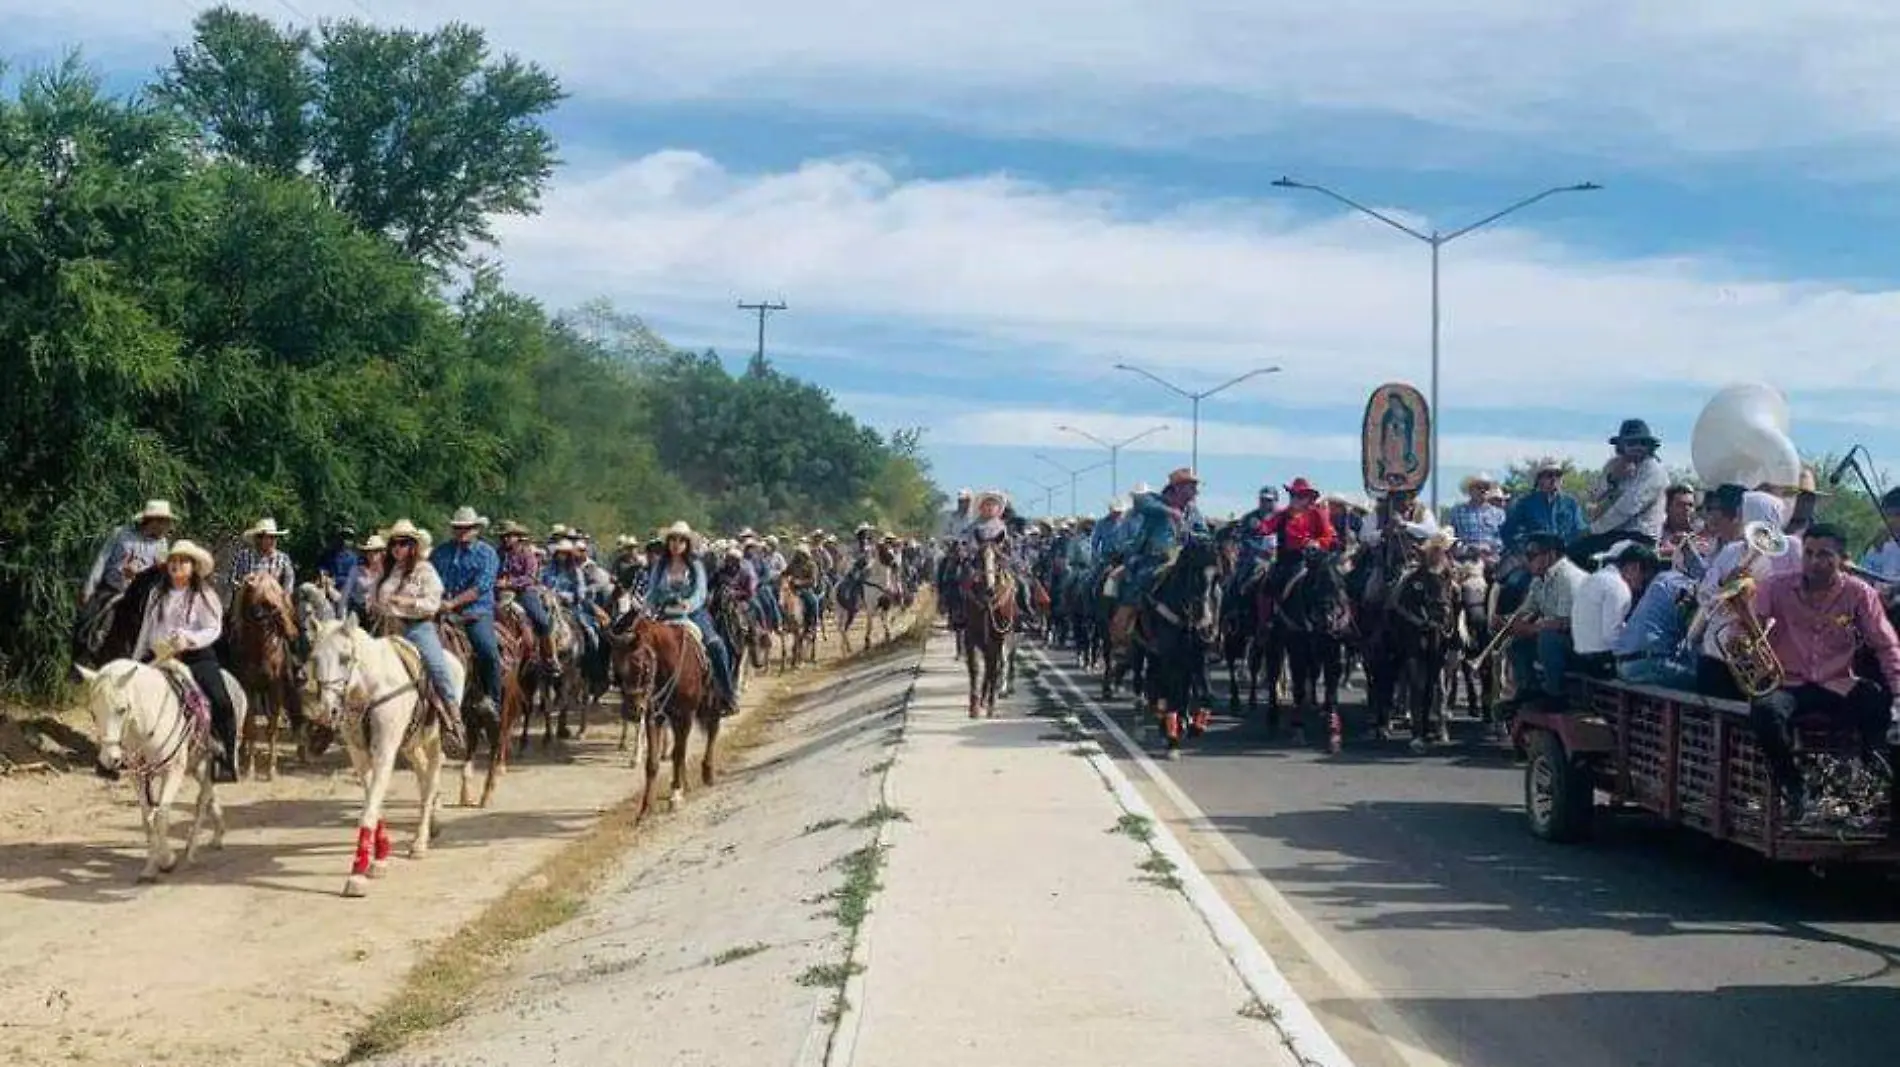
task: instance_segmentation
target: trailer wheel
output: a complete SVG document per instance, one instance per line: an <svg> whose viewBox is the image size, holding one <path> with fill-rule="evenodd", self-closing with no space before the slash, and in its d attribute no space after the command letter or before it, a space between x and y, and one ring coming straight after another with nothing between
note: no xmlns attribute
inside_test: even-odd
<svg viewBox="0 0 1900 1067"><path fill-rule="evenodd" d="M1590 835L1595 811L1594 786L1587 770L1573 761L1556 735L1546 730L1534 730L1527 741L1528 759L1525 776L1525 807L1530 829L1534 836L1550 842L1567 843L1585 839Z"/></svg>

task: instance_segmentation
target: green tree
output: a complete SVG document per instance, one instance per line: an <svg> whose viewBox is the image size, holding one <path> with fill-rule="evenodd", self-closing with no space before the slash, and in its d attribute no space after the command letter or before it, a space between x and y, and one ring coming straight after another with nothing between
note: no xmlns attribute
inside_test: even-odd
<svg viewBox="0 0 1900 1067"><path fill-rule="evenodd" d="M564 96L554 76L513 56L491 57L483 31L457 22L428 32L381 27L353 19L323 22L315 35L220 6L197 17L193 44L177 49L156 90L158 96L199 127L213 148L237 161L282 177L307 172L325 189L334 203L366 229L385 235L410 256L438 265L462 262L471 244L491 241L491 216L534 214L556 161L554 141L540 121Z"/></svg>

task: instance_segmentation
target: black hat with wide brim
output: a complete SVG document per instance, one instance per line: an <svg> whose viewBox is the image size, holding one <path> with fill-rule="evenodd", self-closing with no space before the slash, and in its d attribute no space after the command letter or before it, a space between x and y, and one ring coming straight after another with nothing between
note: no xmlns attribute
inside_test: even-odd
<svg viewBox="0 0 1900 1067"><path fill-rule="evenodd" d="M1648 444L1652 447L1658 447L1661 443L1660 439L1654 435L1646 421L1639 419L1630 419L1624 421L1618 434L1609 439L1608 443L1615 445L1626 443Z"/></svg>

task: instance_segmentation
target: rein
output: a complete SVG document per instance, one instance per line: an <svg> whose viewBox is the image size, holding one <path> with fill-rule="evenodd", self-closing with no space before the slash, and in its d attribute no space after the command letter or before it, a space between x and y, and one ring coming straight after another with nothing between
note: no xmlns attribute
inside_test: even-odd
<svg viewBox="0 0 1900 1067"><path fill-rule="evenodd" d="M125 769L132 774L147 806L156 807L158 800L152 790L152 782L168 768L179 755L194 744L201 743L205 734L173 687L171 678L167 676L166 701L160 707L177 707L176 716L164 739L164 754L156 759L147 758L144 752L128 753L124 763Z"/></svg>

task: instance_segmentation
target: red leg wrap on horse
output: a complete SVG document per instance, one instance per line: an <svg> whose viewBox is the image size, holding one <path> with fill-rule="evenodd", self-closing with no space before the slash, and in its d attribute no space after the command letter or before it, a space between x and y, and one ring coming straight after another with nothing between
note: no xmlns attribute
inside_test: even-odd
<svg viewBox="0 0 1900 1067"><path fill-rule="evenodd" d="M1176 712L1167 712L1164 717L1164 729L1167 739L1171 741L1179 741L1181 736L1181 715Z"/></svg>
<svg viewBox="0 0 1900 1067"><path fill-rule="evenodd" d="M386 822L379 820L374 832L374 858L378 861L385 861L389 859L392 851L391 840L386 827Z"/></svg>
<svg viewBox="0 0 1900 1067"><path fill-rule="evenodd" d="M1193 725L1200 730L1204 730L1208 727L1211 717L1210 711L1206 709L1202 709L1195 712L1193 719Z"/></svg>
<svg viewBox="0 0 1900 1067"><path fill-rule="evenodd" d="M373 831L368 827L359 827L354 858L351 871L352 875L362 875L367 873L370 865Z"/></svg>

